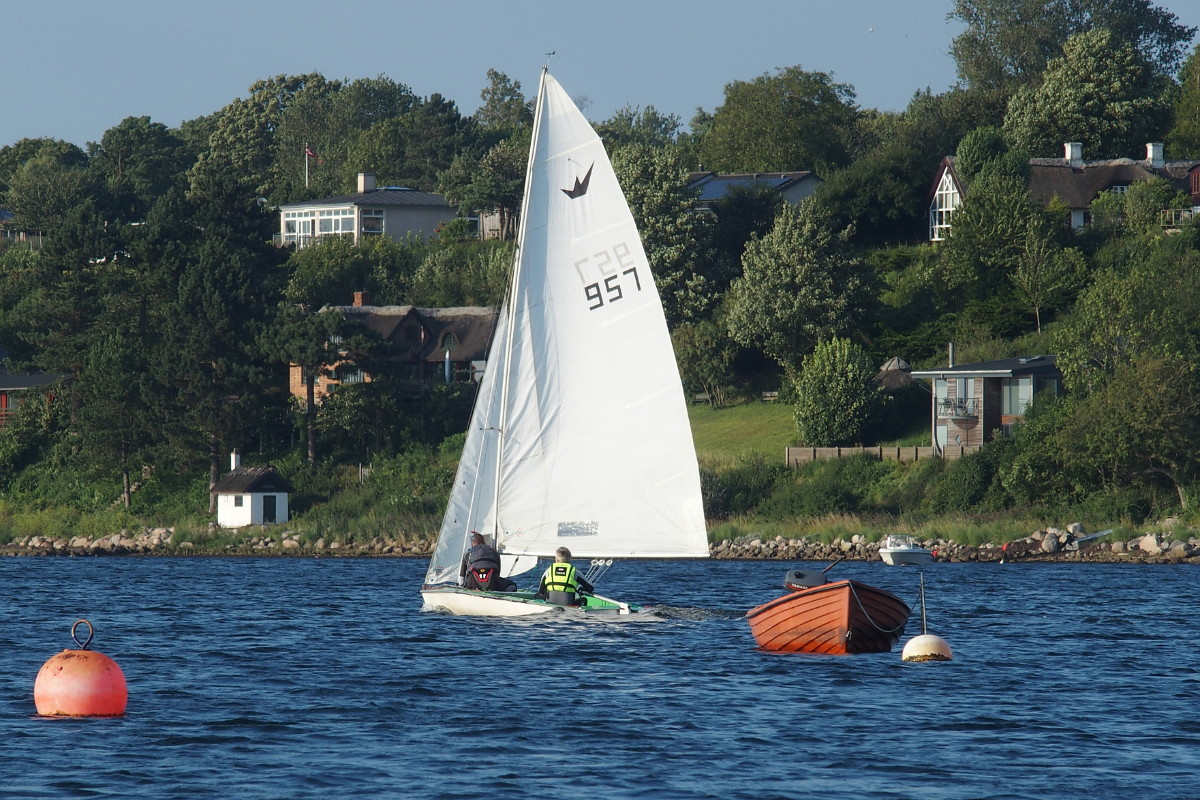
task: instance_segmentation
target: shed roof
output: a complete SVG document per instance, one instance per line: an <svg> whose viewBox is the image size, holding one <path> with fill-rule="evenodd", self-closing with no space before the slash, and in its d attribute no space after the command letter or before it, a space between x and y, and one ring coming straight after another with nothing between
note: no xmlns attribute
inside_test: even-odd
<svg viewBox="0 0 1200 800"><path fill-rule="evenodd" d="M931 378L946 376L956 376L960 377L975 376L1003 377L1051 373L1058 374L1055 355L1035 355L980 362L912 371L912 377Z"/></svg>
<svg viewBox="0 0 1200 800"><path fill-rule="evenodd" d="M211 490L212 494L287 493L295 492L294 488L288 481L278 474L272 465L252 467L240 467L231 471L219 480Z"/></svg>

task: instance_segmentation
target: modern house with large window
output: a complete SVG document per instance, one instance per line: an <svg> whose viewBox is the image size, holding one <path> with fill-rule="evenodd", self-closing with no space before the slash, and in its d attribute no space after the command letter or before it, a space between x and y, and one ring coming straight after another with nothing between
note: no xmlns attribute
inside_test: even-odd
<svg viewBox="0 0 1200 800"><path fill-rule="evenodd" d="M1014 426L1024 421L1024 415L1034 397L1047 392L1055 396L1062 394L1062 380L1054 355L1041 355L959 365L953 363L953 348L947 367L911 371L912 378L930 380L932 384L931 435L934 446L940 449L950 446L973 447L991 440L998 434L1010 434Z"/></svg>
<svg viewBox="0 0 1200 800"><path fill-rule="evenodd" d="M355 194L331 197L280 206L280 231L276 242L281 245L302 247L316 242L326 236L352 237L356 243L373 236L386 236L399 242L410 235L431 238L445 222L455 218L457 211L440 195L397 186L377 187L373 173L358 173L358 190Z"/></svg>
<svg viewBox="0 0 1200 800"><path fill-rule="evenodd" d="M1065 142L1063 158L1033 158L1029 160L1029 195L1031 200L1046 206L1055 198L1069 209L1069 227L1077 230L1089 222L1091 203L1104 192L1123 192L1136 183L1160 176L1191 197L1192 210L1180 209L1172 218L1178 220L1191 217L1200 207L1200 160L1165 161L1163 143L1147 143L1145 159L1117 158L1085 161L1082 142ZM940 164L930 191L929 224L929 241L943 241L951 231L953 213L961 206L967 187L955 169L955 156L945 156Z"/></svg>

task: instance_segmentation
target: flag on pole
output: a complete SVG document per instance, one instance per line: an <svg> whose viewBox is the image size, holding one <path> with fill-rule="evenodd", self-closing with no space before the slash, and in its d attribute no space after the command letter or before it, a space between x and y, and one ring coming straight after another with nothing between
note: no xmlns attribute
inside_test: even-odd
<svg viewBox="0 0 1200 800"><path fill-rule="evenodd" d="M304 151L306 156L312 158L319 160L315 152L310 148L306 146Z"/></svg>

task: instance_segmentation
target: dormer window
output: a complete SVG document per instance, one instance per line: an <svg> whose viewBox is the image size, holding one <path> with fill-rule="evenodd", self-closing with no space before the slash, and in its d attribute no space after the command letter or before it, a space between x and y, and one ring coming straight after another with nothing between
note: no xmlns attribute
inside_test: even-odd
<svg viewBox="0 0 1200 800"><path fill-rule="evenodd" d="M446 351L451 351L451 352L457 348L459 344L457 337L452 333L446 333L443 337L441 343L441 350Z"/></svg>

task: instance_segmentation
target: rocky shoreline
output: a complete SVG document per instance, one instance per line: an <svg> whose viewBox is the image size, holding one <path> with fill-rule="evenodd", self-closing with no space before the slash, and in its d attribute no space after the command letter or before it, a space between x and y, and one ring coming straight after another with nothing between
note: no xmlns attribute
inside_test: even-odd
<svg viewBox="0 0 1200 800"><path fill-rule="evenodd" d="M428 557L434 544L430 539L377 537L367 542L345 542L320 538L309 543L293 532L251 534L238 544L212 545L179 537L173 528L157 528L93 538L28 536L0 546L0 556L288 556L311 557ZM1200 563L1200 536L1190 535L1185 539L1174 533L1149 532L1126 539L1113 540L1113 535L1087 535L1077 522L1064 529L1046 528L1023 538L1000 544L967 545L940 539L920 542L934 552L936 562L1036 562L1054 561L1100 563ZM736 540L727 539L710 545L711 556L717 559L807 561L878 561L880 542L856 534L847 540L839 539L826 543L810 539L742 537Z"/></svg>

